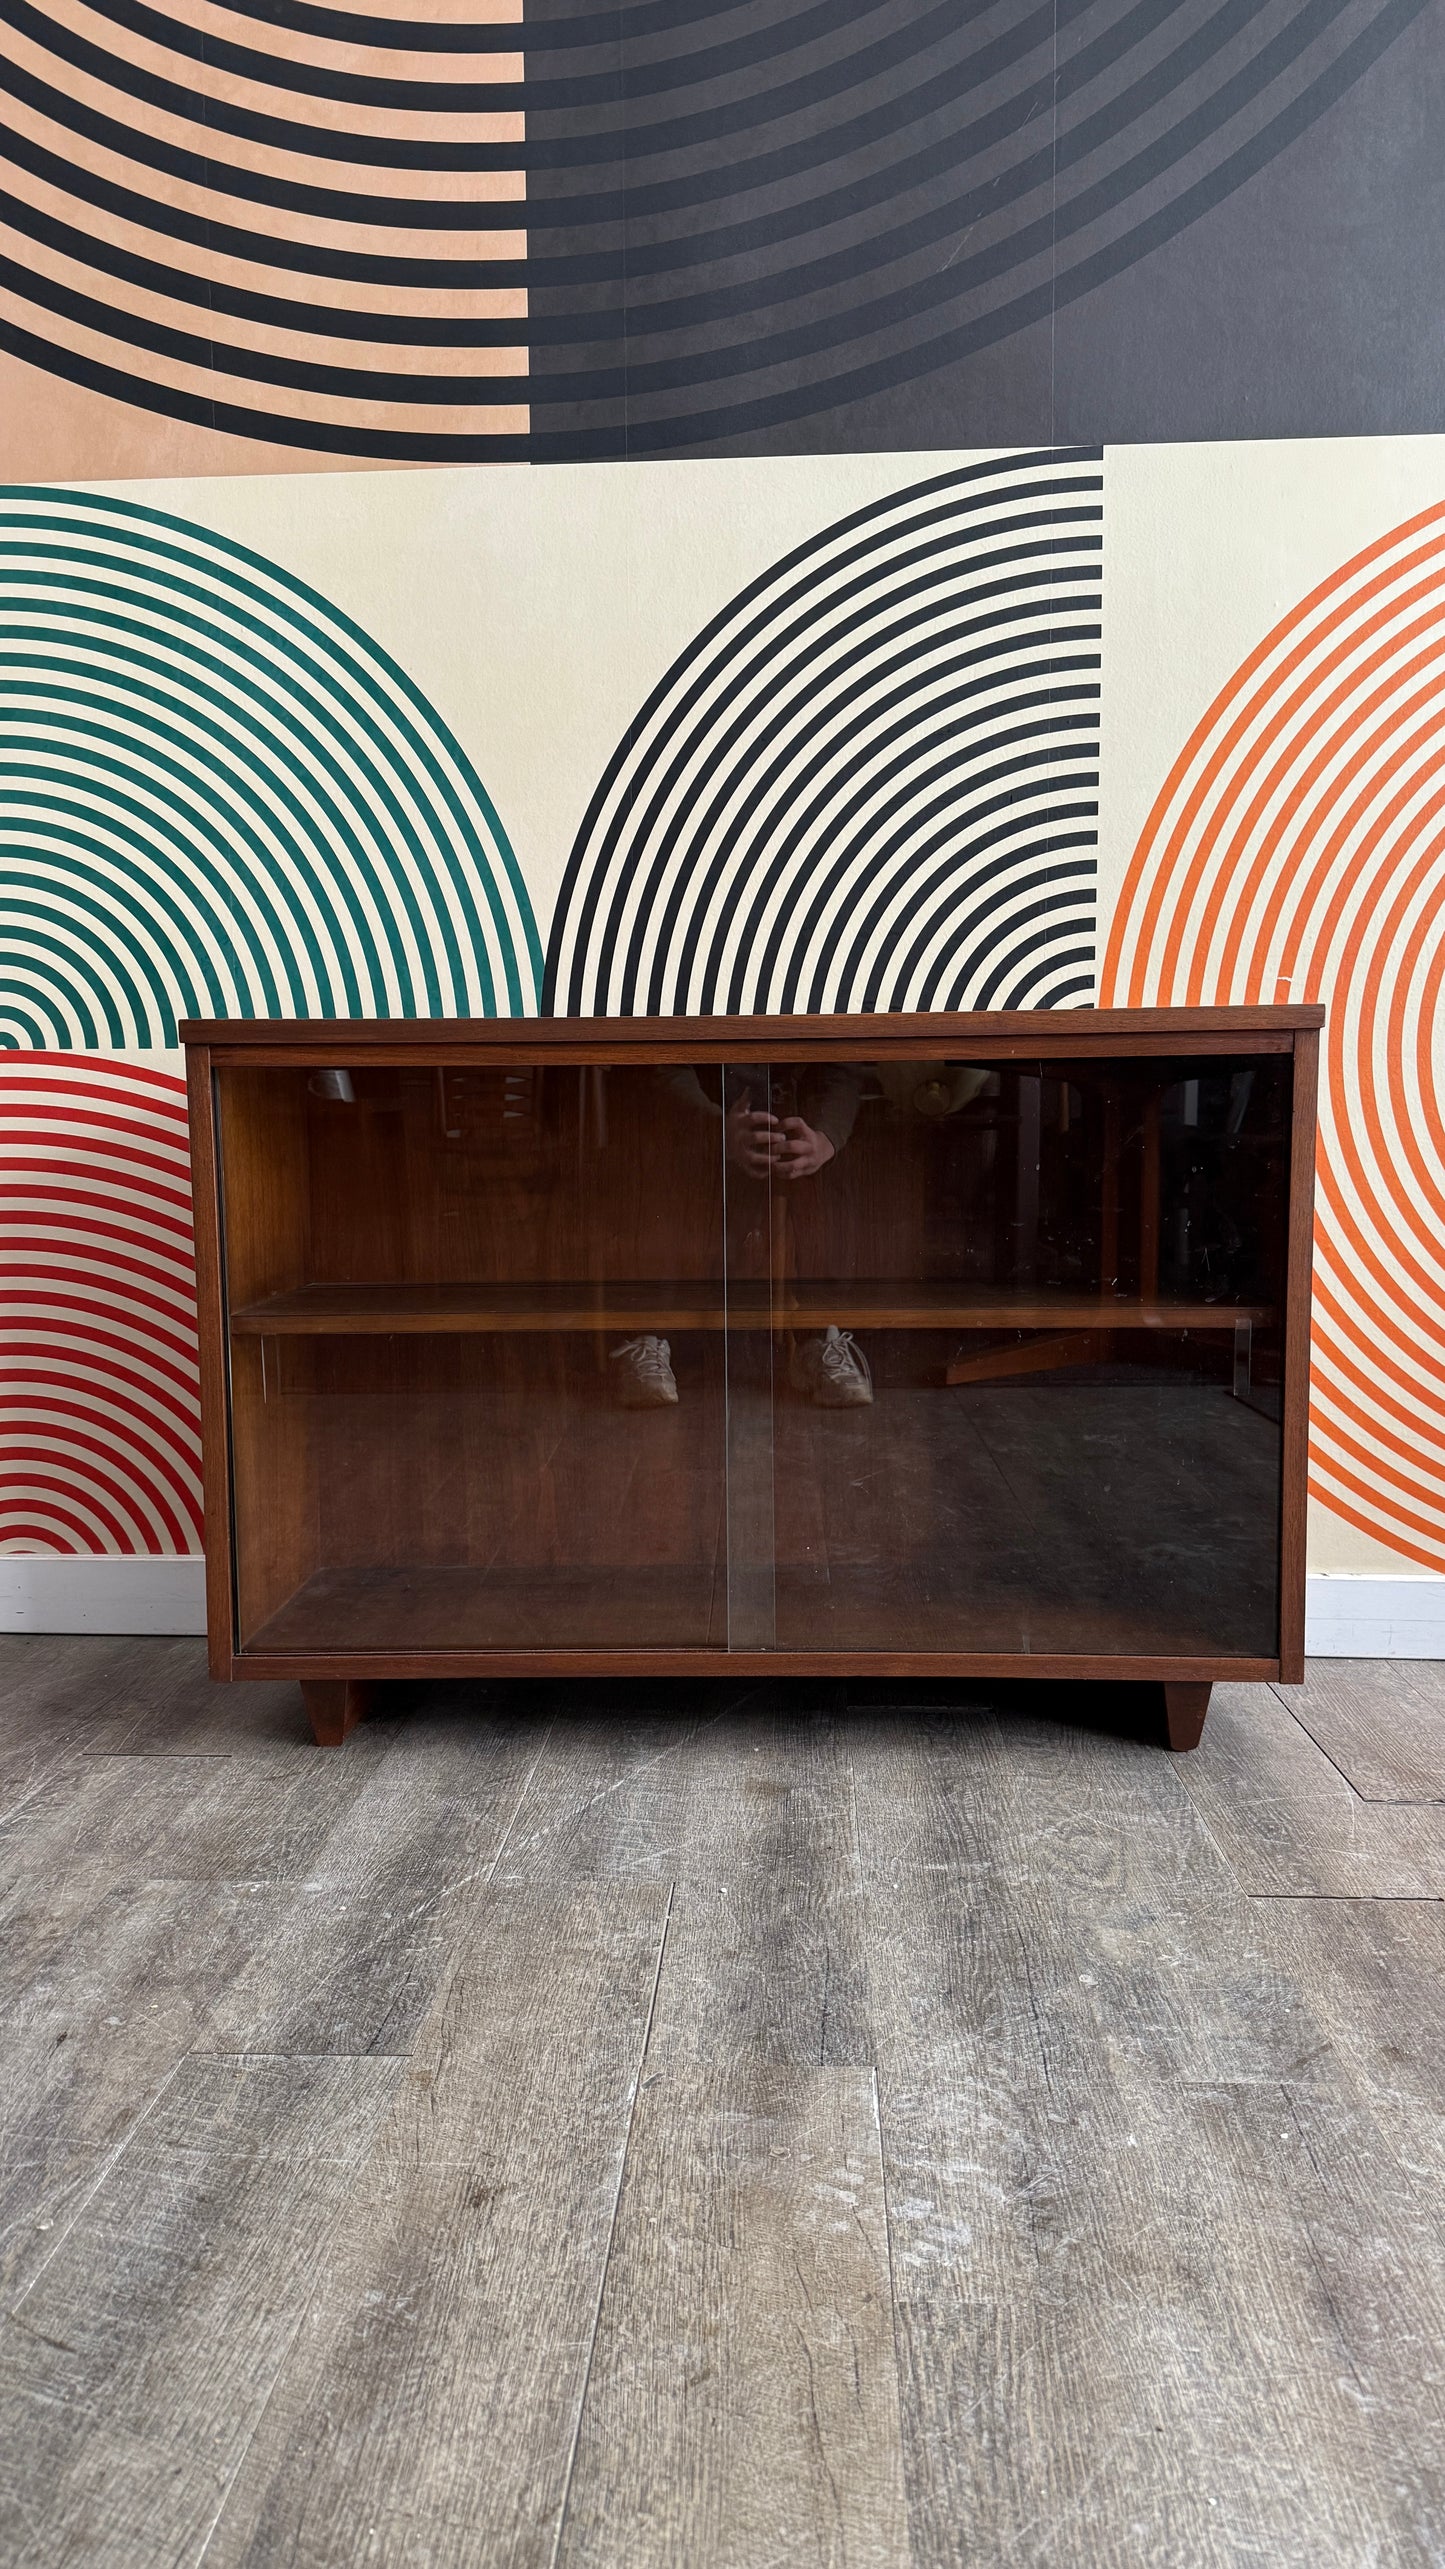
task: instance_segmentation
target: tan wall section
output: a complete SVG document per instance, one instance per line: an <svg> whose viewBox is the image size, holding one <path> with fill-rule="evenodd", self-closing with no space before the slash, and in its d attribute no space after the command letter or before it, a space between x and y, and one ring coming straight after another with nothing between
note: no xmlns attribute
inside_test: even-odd
<svg viewBox="0 0 1445 2569"><path fill-rule="evenodd" d="M111 483L209 475L311 474L336 471L335 457L236 436L170 418L131 403L110 399L0 351L0 479ZM360 461L349 464L351 472L386 468Z"/></svg>

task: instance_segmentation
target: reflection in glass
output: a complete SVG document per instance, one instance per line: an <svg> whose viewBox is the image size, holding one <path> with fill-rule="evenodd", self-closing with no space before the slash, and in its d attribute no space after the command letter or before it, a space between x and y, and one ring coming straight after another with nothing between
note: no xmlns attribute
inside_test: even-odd
<svg viewBox="0 0 1445 2569"><path fill-rule="evenodd" d="M786 1650L1269 1654L1275 1649L1280 1390L1290 1072L1282 1056L1243 1062L884 1063L858 1066L852 1126L808 1194L774 1179L774 1266L787 1353L775 1429L776 1644ZM851 1333L871 1381L871 1401L837 1402L797 1358L829 1330Z"/></svg>
<svg viewBox="0 0 1445 2569"><path fill-rule="evenodd" d="M1289 1058L984 1061L939 1058L599 1067L230 1069L217 1077L230 1350L238 1618L245 1648L282 1650L721 1649L826 1653L1273 1655L1290 1098Z"/></svg>
<svg viewBox="0 0 1445 2569"><path fill-rule="evenodd" d="M326 1076L276 1070L222 1072L219 1109L230 1323L239 1627L251 1648L420 1649L691 1647L725 1644L722 1108L700 1083L645 1068L417 1068Z"/></svg>

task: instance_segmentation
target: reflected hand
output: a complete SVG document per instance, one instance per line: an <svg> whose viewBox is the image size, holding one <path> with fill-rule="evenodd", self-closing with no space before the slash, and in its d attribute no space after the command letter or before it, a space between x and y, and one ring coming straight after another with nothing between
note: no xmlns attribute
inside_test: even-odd
<svg viewBox="0 0 1445 2569"><path fill-rule="evenodd" d="M777 1165L791 1181L818 1173L835 1155L834 1145L824 1133L811 1127L799 1115L784 1119L782 1148L778 1151Z"/></svg>
<svg viewBox="0 0 1445 2569"><path fill-rule="evenodd" d="M726 1119L726 1157L755 1178L767 1178L780 1159L783 1146L782 1129L772 1112L739 1104L729 1110Z"/></svg>

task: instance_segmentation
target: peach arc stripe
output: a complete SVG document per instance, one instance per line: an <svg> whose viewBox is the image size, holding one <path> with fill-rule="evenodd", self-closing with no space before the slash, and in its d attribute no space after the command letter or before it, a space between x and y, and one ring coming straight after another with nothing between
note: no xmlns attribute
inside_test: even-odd
<svg viewBox="0 0 1445 2569"><path fill-rule="evenodd" d="M0 344L10 359L48 373L90 399L153 419L154 471L165 472L172 427L263 444L275 471L310 453L406 464L520 453L530 428L523 49L437 55L377 43L374 19L315 12L325 31L272 29L264 10L232 13L187 0L157 14L58 1L12 21L0 74L8 139L5 189L0 194ZM29 403L6 427L10 472L28 481L53 471L53 424ZM517 25L521 11L481 8L469 23ZM420 28L446 12L414 11Z"/></svg>

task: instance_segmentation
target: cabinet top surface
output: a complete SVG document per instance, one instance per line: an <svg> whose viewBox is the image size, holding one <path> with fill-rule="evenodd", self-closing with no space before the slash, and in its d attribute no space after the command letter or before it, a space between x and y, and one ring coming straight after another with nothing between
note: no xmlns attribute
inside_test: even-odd
<svg viewBox="0 0 1445 2569"><path fill-rule="evenodd" d="M241 1019L184 1022L179 1029L184 1045L214 1051L326 1058L372 1053L426 1055L495 1050L590 1059L777 1053L794 1059L831 1048L877 1053L1022 1048L1037 1054L1127 1049L1162 1038L1186 1039L1200 1048L1247 1048L1251 1039L1276 1041L1324 1024L1320 1005L1046 1010L957 1013L630 1018L338 1019L313 1020Z"/></svg>

